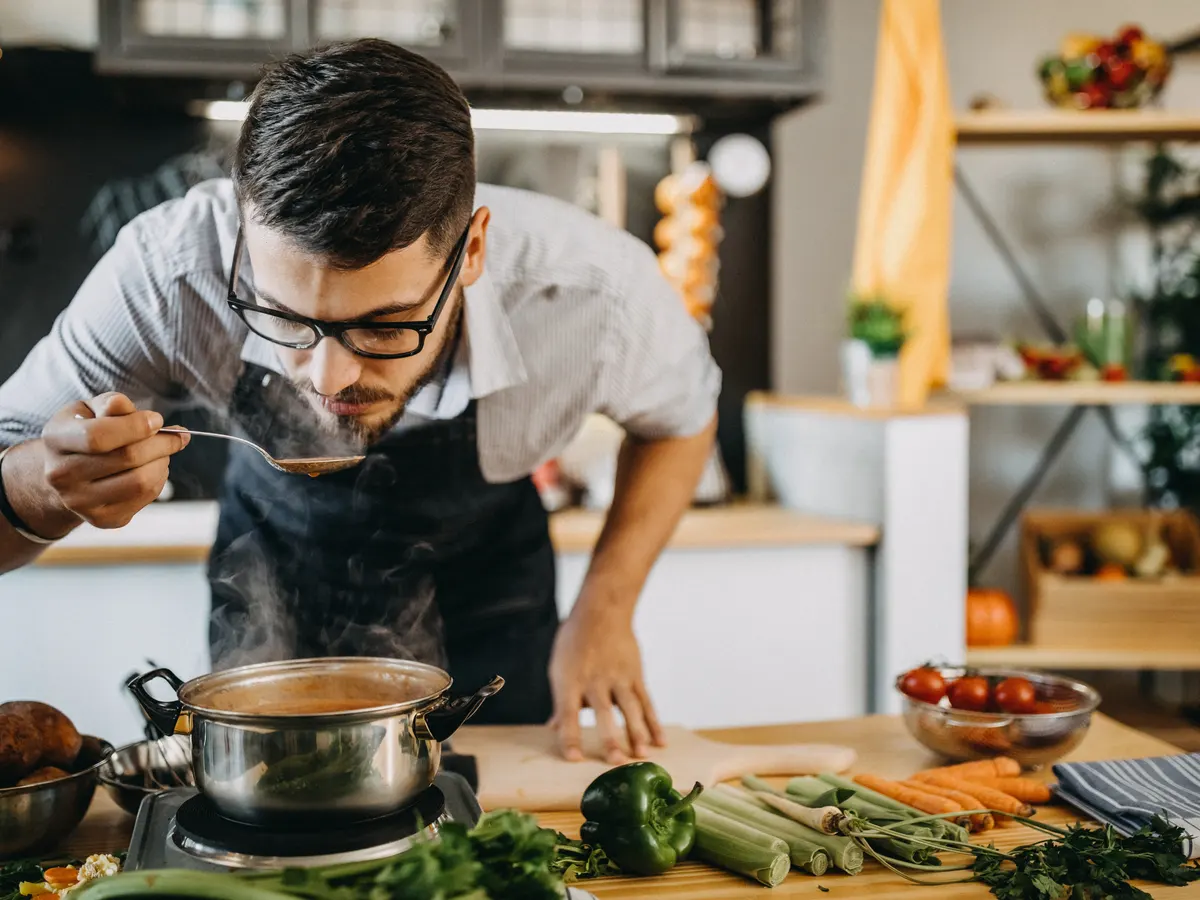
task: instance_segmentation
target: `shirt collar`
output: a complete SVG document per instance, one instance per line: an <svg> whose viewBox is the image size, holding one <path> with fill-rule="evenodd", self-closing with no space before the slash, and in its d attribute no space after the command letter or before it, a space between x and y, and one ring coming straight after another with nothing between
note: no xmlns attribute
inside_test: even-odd
<svg viewBox="0 0 1200 900"><path fill-rule="evenodd" d="M528 375L510 319L502 304L498 291L486 267L479 279L465 290L465 326L464 341L467 347L472 398L478 399L526 382Z"/></svg>
<svg viewBox="0 0 1200 900"><path fill-rule="evenodd" d="M465 288L464 334L446 379L431 382L410 399L408 412L431 418L452 418L463 411L470 399L479 399L526 382L528 375L510 319L502 304L495 284L486 269L473 285ZM249 331L242 347L241 360L284 374L273 343Z"/></svg>

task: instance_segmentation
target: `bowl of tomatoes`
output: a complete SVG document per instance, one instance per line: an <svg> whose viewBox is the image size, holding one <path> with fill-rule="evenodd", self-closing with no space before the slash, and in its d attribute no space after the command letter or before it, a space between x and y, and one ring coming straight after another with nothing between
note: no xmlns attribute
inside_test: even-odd
<svg viewBox="0 0 1200 900"><path fill-rule="evenodd" d="M924 746L948 760L961 761L999 756L1015 758L1024 768L1037 768L1061 759L1082 742L1101 697L1094 688L1078 680L1029 670L925 665L904 673L895 682L904 699L903 718L910 733Z"/></svg>

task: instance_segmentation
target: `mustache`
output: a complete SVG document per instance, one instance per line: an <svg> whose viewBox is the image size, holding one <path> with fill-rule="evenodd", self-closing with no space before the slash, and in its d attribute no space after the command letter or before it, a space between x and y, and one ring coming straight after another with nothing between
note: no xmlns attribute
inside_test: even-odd
<svg viewBox="0 0 1200 900"><path fill-rule="evenodd" d="M395 395L381 388L359 385L353 385L334 395L323 395L310 383L304 387L308 392L317 397L337 402L352 404L363 404L395 400Z"/></svg>

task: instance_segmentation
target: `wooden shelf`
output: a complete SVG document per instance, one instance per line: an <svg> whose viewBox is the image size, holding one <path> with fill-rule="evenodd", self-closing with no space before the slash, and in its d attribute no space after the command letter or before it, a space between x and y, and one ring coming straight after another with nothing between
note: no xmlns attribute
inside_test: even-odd
<svg viewBox="0 0 1200 900"><path fill-rule="evenodd" d="M690 509L682 519L668 546L677 550L716 550L749 547L778 547L831 544L858 547L872 546L879 541L879 529L874 524L809 515L776 506L751 504ZM558 552L591 552L604 525L605 513L571 508L554 514L550 518L551 537Z"/></svg>
<svg viewBox="0 0 1200 900"><path fill-rule="evenodd" d="M1100 406L1163 404L1200 405L1200 383L1071 381L1057 382L1019 381L996 384L989 388L976 391L953 392L946 395L969 405L1042 406L1054 405L1059 406L1087 405Z"/></svg>
<svg viewBox="0 0 1200 900"><path fill-rule="evenodd" d="M206 561L217 526L218 509L215 501L184 501L151 505L123 529L105 530L84 526L44 552L36 564L44 566L88 566L122 564L194 564ZM753 547L785 547L815 545L872 546L879 541L879 528L871 523L808 515L776 506L747 503L687 510L668 546L674 550L718 550ZM571 508L550 516L550 531L556 550L561 553L591 552L604 525L605 513Z"/></svg>
<svg viewBox="0 0 1200 900"><path fill-rule="evenodd" d="M1001 666L1055 670L1200 670L1200 647L1174 649L1157 646L1108 648L1104 647L1064 648L1027 644L1018 644L1009 646L970 648L967 652L967 664L973 666Z"/></svg>
<svg viewBox="0 0 1200 900"><path fill-rule="evenodd" d="M1111 143L1177 140L1200 141L1200 111L1124 110L1073 111L1048 109L1039 111L1017 110L1002 110L962 113L956 119L957 142L961 145L1013 144Z"/></svg>

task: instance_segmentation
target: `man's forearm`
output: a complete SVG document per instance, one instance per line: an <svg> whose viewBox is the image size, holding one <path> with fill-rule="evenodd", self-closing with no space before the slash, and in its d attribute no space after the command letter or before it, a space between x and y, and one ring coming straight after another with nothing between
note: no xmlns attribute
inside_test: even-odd
<svg viewBox="0 0 1200 900"><path fill-rule="evenodd" d="M49 490L44 486L40 442L34 441L14 447L5 457L0 467L0 474L5 492L12 507L27 525L37 534L56 537L66 534L78 524L78 519L51 499ZM35 560L47 546L23 538L4 518L0 516L0 573L15 570Z"/></svg>
<svg viewBox="0 0 1200 900"><path fill-rule="evenodd" d="M591 602L608 602L627 605L630 613L654 564L695 495L695 491L712 451L716 426L715 417L702 432L691 437L644 441L627 438L620 451L613 502L592 558L581 595Z"/></svg>

